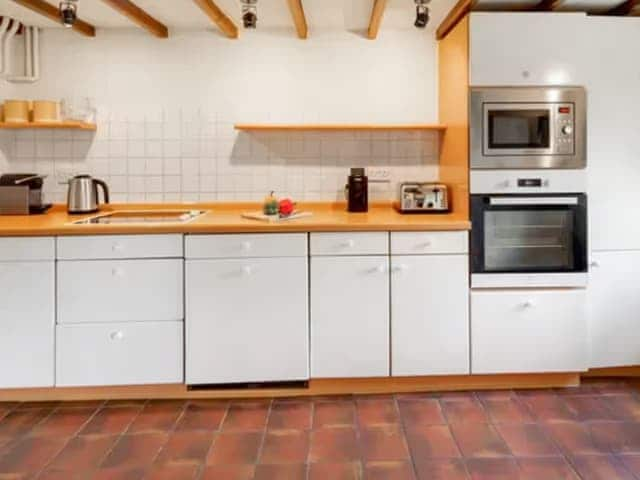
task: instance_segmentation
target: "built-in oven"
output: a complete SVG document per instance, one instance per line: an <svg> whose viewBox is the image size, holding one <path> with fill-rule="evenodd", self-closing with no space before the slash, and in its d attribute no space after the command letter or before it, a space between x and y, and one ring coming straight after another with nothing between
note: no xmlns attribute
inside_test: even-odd
<svg viewBox="0 0 640 480"><path fill-rule="evenodd" d="M471 196L471 283L473 288L528 287L585 287L587 279L587 196L581 193L573 194L476 194Z"/></svg>
<svg viewBox="0 0 640 480"><path fill-rule="evenodd" d="M586 91L580 87L477 87L470 90L470 148L472 169L580 168L586 167Z"/></svg>

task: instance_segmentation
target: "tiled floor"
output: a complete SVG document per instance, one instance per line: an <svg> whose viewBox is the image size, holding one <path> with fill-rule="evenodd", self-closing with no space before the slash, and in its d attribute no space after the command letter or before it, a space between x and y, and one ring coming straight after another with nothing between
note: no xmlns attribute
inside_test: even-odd
<svg viewBox="0 0 640 480"><path fill-rule="evenodd" d="M33 478L52 480L85 479L247 479L308 480L377 479L527 479L544 480L585 478L607 480L640 478L640 400L635 387L619 382L597 381L575 389L324 398L230 402L218 401L125 401L58 404L0 404L0 479Z"/></svg>

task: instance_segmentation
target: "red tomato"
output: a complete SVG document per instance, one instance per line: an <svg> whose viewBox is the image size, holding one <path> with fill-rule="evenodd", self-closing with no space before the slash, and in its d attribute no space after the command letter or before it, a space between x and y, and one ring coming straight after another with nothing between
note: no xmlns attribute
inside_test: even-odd
<svg viewBox="0 0 640 480"><path fill-rule="evenodd" d="M294 210L294 204L291 199L282 199L279 203L279 213L282 215L290 215Z"/></svg>

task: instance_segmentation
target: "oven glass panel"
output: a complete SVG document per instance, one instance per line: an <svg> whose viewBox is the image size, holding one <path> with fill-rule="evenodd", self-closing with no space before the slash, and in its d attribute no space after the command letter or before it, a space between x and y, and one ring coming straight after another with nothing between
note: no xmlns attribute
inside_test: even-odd
<svg viewBox="0 0 640 480"><path fill-rule="evenodd" d="M488 120L489 126L488 141L490 149L542 149L550 147L550 111L545 109L494 109L488 111Z"/></svg>
<svg viewBox="0 0 640 480"><path fill-rule="evenodd" d="M574 270L574 213L570 210L545 210L524 209L520 210L485 210L484 215L484 272L506 271L556 270L561 271Z"/></svg>

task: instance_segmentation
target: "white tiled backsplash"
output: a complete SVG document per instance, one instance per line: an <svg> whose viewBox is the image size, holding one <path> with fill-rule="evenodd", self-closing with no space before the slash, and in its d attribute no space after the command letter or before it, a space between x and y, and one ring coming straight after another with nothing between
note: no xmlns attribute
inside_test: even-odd
<svg viewBox="0 0 640 480"><path fill-rule="evenodd" d="M15 172L36 172L50 175L45 181L46 201L65 202L66 185L61 182L73 174L88 173L108 182L113 202L150 202L260 200L272 189L279 196L290 196L298 200L321 200L332 201L344 199L343 189L350 167L382 167L390 169L390 183L370 185L370 197L375 200L396 198L398 182L409 180L433 181L438 178L439 137L437 132L394 131L390 132L268 132L252 133L236 131L228 119L218 121L215 115L198 114L191 117L178 112L161 118L142 121L111 120L108 116L99 118L97 132L54 130L0 130L0 173Z"/></svg>

